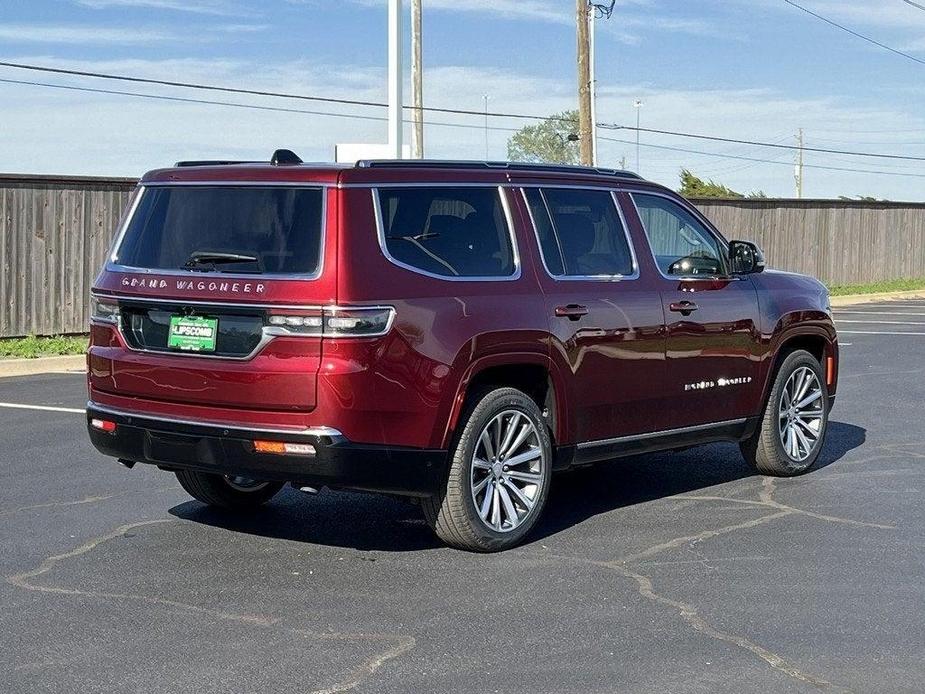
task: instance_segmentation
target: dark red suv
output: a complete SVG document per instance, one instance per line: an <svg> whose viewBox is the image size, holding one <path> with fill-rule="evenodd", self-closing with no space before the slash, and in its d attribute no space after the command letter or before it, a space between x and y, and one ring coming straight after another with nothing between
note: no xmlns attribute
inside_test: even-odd
<svg viewBox="0 0 925 694"><path fill-rule="evenodd" d="M190 162L149 173L142 179L105 267L94 286L87 425L95 447L129 466L142 461L176 473L185 490L204 503L244 511L269 500L286 483L308 491L325 485L416 497L439 536L453 546L485 552L510 547L522 539L540 517L554 472L624 455L725 440L738 441L747 460L764 474L791 475L808 469L819 455L836 386L838 349L826 288L813 278L765 270L761 253L751 242L727 241L695 208L674 193L628 172L589 168L476 162L366 161L353 166L309 165L283 149L268 163Z"/></svg>

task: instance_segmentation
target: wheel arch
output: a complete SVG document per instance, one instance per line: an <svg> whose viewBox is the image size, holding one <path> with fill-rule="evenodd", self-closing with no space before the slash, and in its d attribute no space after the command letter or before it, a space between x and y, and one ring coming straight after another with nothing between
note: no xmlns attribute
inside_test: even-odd
<svg viewBox="0 0 925 694"><path fill-rule="evenodd" d="M822 326L803 326L783 331L774 341L771 353L772 357L769 363L762 392L761 407L765 405L780 367L789 354L798 350L806 351L815 357L825 373L825 361L827 356L834 356L834 337L831 331Z"/></svg>
<svg viewBox="0 0 925 694"><path fill-rule="evenodd" d="M509 353L482 357L471 364L458 384L445 430L442 437L442 448L448 447L458 426L461 415L473 395L490 387L513 387L524 392L534 400L546 417L552 441L562 440L567 434L564 414L568 412L563 380L558 370L549 358L544 355L533 353Z"/></svg>

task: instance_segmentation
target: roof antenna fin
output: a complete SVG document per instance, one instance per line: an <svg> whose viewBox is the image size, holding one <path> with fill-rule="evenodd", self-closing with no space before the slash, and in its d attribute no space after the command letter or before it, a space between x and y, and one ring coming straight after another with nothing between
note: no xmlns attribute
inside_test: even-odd
<svg viewBox="0 0 925 694"><path fill-rule="evenodd" d="M270 163L275 166L284 165L295 165L302 164L303 160L290 150L286 149L277 149L273 154Z"/></svg>

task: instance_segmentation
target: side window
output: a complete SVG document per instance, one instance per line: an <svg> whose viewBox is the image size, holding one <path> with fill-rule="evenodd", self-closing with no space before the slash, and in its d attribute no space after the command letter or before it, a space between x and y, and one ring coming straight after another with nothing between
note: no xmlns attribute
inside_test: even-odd
<svg viewBox="0 0 925 694"><path fill-rule="evenodd" d="M378 191L385 248L392 259L407 266L432 274L449 278L482 277L510 277L516 270L510 232L497 188L413 188L383 188Z"/></svg>
<svg viewBox="0 0 925 694"><path fill-rule="evenodd" d="M628 276L634 274L635 268L625 229L620 218L612 195L609 191L547 188L542 190L528 190L527 196L540 242L541 251L547 268L554 276Z"/></svg>
<svg viewBox="0 0 925 694"><path fill-rule="evenodd" d="M632 197L637 208L658 267L664 275L690 276L697 275L726 275L723 249L719 242L693 215L678 204L664 197L634 193Z"/></svg>
<svg viewBox="0 0 925 694"><path fill-rule="evenodd" d="M536 231L544 263L549 273L554 276L561 276L565 274L563 265L561 248L551 221L542 192L537 188L526 188L525 195Z"/></svg>

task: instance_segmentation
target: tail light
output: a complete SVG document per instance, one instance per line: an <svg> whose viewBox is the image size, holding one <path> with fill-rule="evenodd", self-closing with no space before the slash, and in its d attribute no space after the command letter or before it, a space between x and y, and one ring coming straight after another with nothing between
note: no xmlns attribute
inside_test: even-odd
<svg viewBox="0 0 925 694"><path fill-rule="evenodd" d="M117 427L116 423L112 421L94 418L91 421L91 426L107 433L114 433Z"/></svg>
<svg viewBox="0 0 925 694"><path fill-rule="evenodd" d="M393 307L355 307L347 308L332 306L319 311L307 312L288 311L270 314L267 318L268 330L271 334L284 335L299 335L335 338L355 337L360 338L380 336L388 333L394 320L395 312Z"/></svg>
<svg viewBox="0 0 925 694"><path fill-rule="evenodd" d="M91 296L91 320L106 323L117 324L119 320L120 310L117 301L97 296Z"/></svg>

